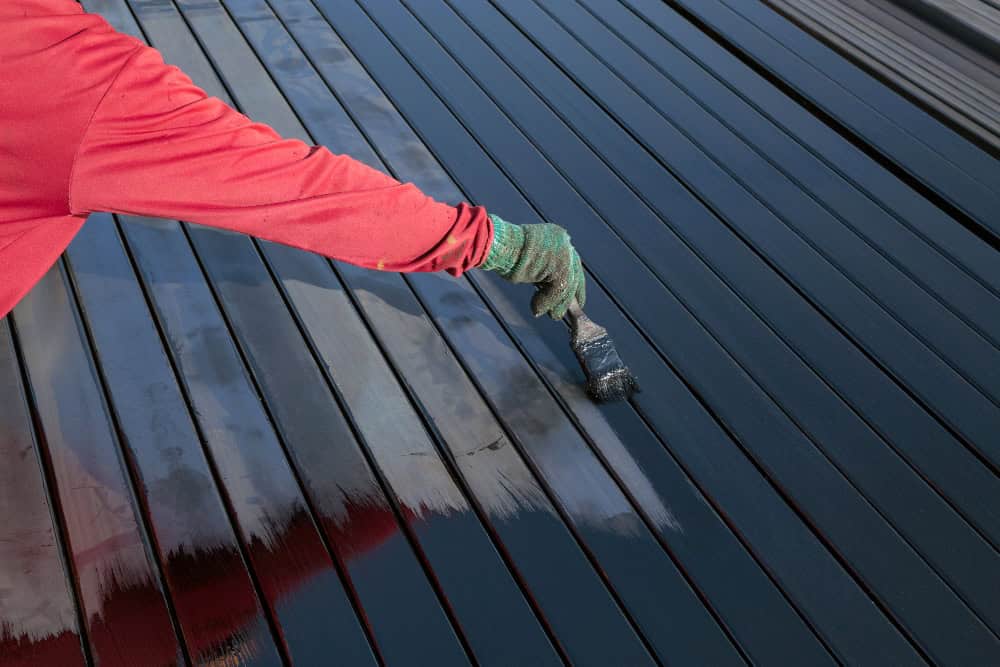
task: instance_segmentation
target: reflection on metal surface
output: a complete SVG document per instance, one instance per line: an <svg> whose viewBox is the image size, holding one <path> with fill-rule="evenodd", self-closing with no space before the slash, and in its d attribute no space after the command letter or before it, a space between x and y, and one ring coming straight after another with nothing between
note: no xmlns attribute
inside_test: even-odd
<svg viewBox="0 0 1000 667"><path fill-rule="evenodd" d="M456 200L461 196L426 148L401 119L391 104L312 5L295 0L270 7L262 0L235 0L224 3L251 35L261 33L260 41L279 53L278 63L303 60L302 55L277 23L271 9L277 10L289 28L315 42L311 52L315 66L335 87L340 98L361 118L370 135L382 138L379 147L395 165L406 165L408 178L414 178L424 190L443 200ZM535 478L514 451L498 451L511 443L494 419L468 407L467 401L433 401L432 415L449 414L449 422L459 422L443 433L464 476L486 512L499 518L509 518L521 509L553 511ZM441 348L440 335L421 320L426 317L400 277L368 273L346 265L340 267L368 315L392 330L395 341L384 341L398 352L394 360L406 368L410 384L422 395L475 392L449 369L452 354ZM374 377L372 367L385 362L377 360L361 363L334 339L347 335L365 341L369 335L363 326L340 316L335 333L318 326L309 327L335 378L352 378L340 384L352 409L361 411L357 421L367 423L363 416L404 399L391 394L400 393L394 382ZM403 501L410 508L460 509L465 502L458 495L428 497L430 486L446 489L451 483L434 484L427 469L415 468L397 452L413 449L410 456L421 459L428 445L418 422L411 425L413 416L394 412L392 419L381 419L399 432L369 439L373 446L391 443L379 460ZM476 324L494 319L475 295L444 276L415 276L410 279L418 285L442 282L433 289L443 292L450 313L449 330L459 331L470 326L480 357L515 359L496 367L518 369L504 382L513 401L530 397L538 385L534 375L518 364L510 340ZM294 87L285 88L292 102L308 106L301 114L316 141L332 146L357 146L356 155L376 168L384 168L323 82L316 75L306 76L304 62L298 69ZM593 525L614 532L636 530L636 522L609 518L632 512L617 492L594 501L594 488L607 484L577 476L589 456L571 448L552 452L552 465L566 467L567 496L573 512ZM324 294L320 287L334 282L289 259L281 263L281 273L301 312L333 307L322 300L345 300L339 293ZM637 465L633 462L622 471L626 482L647 505L653 522L676 529L677 524ZM533 441L547 431L544 419L537 419L538 410L521 411ZM610 427L604 431L619 459L632 460ZM558 447L559 436L545 435L536 446L540 449ZM324 108L323 114L313 113L312 108ZM340 122L329 122L329 116L340 117ZM475 463L468 458L481 451ZM269 65L269 53L261 54Z"/></svg>
<svg viewBox="0 0 1000 667"><path fill-rule="evenodd" d="M333 636L341 647L341 654L359 664L371 659L370 650L315 525L311 521L302 494L225 325L178 223L160 220L125 218L123 229L167 334L169 349L192 401L192 407L235 515L237 526L268 603L272 606L292 658L309 654ZM351 510L342 513L350 521Z"/></svg>
<svg viewBox="0 0 1000 667"><path fill-rule="evenodd" d="M31 429L31 422L23 399L18 367L8 329L8 321L4 318L0 323L0 660L5 667L16 667L34 664L82 665L83 659L76 616L51 517Z"/></svg>
<svg viewBox="0 0 1000 667"><path fill-rule="evenodd" d="M94 368L82 348L80 325L67 299L67 285L60 264L52 269L13 312L21 339L27 368L57 486L93 654L104 665L129 665L152 659L158 664L175 664L180 661L180 651L159 585L147 556L136 514L120 465Z"/></svg>
<svg viewBox="0 0 1000 667"><path fill-rule="evenodd" d="M599 561L611 584L622 596L625 607L655 645L658 654L677 659L683 652L711 654L716 662L738 661L738 656L722 636L717 625L692 594L681 575L652 538L631 503L612 480L520 354L466 283L416 274L409 279L425 305L465 363L469 371L517 441L517 448L530 461L531 469L542 476L577 532L578 538ZM411 74L392 48L380 43L384 37L351 2L320 3L326 17L343 34L352 32L351 45L384 87L399 86L412 93ZM623 650L629 643L625 632L618 632L613 619L604 615L605 637L614 636L613 646ZM649 494L662 510L651 515L669 517L645 475L640 475ZM448 115L426 112L434 102L426 97L418 103L425 118ZM396 357L401 366L426 350L410 350ZM595 655L584 637L575 637L574 651L583 648ZM366 3L366 10L390 13L387 4ZM470 383L452 382L450 395L460 394ZM438 135L445 144L457 136L453 128ZM339 68L324 68L324 75L334 82ZM638 665L641 649L623 661ZM596 613L601 607L591 596L588 609ZM480 439L448 439L449 444L475 442ZM482 319L470 315L476 306L483 310ZM562 620L568 621L573 615L561 609ZM378 138L392 145L396 143L392 136ZM574 597L579 600L583 587L577 587ZM683 623L677 619L677 609L682 609ZM385 298L373 284L370 291ZM437 73L440 62L428 66ZM488 410L482 419L492 421ZM407 36L412 26L400 30ZM316 140L332 141L317 134ZM226 0L234 5L245 0ZM395 333L400 327L385 326ZM403 175L409 180L416 171Z"/></svg>
<svg viewBox="0 0 1000 667"><path fill-rule="evenodd" d="M0 323L0 665L163 664L254 665L327 661L349 664L600 664L826 663L877 654L896 665L940 655L964 665L996 651L986 573L993 523L991 471L969 455L934 459L942 448L853 448L848 459L794 444L853 442L851 429L823 412L866 400L865 383L816 380L845 366L894 382L851 348L856 317L829 324L797 310L780 258L762 264L740 228L717 224L739 187L719 157L744 155L759 129L732 115L725 146L710 132L742 96L794 135L777 143L803 153L799 105L737 76L732 54L656 0L623 3L483 0L82 0L124 31L149 39L203 88L280 131L358 157L441 200L480 199L521 223L549 217L570 227L596 279L588 306L644 366L654 390L631 403L597 407L585 398L563 326L526 317L526 290L473 271L463 280L362 271L231 234L123 216L122 247L109 216L94 215L69 255L15 311L18 351ZM977 428L961 400L907 404L907 390L928 387L917 365L888 366L905 381L897 403L872 403L870 438L908 443L905 414L944 433L931 411ZM927 222L917 231L956 265L911 275L934 291L988 276L986 255ZM762 363L788 330L803 361L829 335L841 341L816 369ZM741 47L754 46L724 4L680 2ZM858 167L890 216L914 206L893 175ZM757 186L778 214L803 194L785 181ZM656 150L664 127L680 148L701 142L711 154L692 161ZM900 469L898 492L862 498L863 481ZM855 164L835 141L797 166ZM849 106L831 111L858 136L872 116ZM989 310L948 305L975 329L990 330ZM889 258L918 248L906 234L878 238ZM907 528L915 507L954 540ZM747 288L746 274L782 285L790 300ZM921 324L932 357L959 354ZM761 15L743 27L769 34L779 28ZM664 77L672 81L679 105L661 105ZM907 169L905 141L884 156ZM35 415L6 395L30 392ZM29 387L22 387L15 350L23 353ZM946 170L941 177L961 190L964 176ZM868 201L849 178L847 200ZM857 284L898 302L887 286ZM767 335L744 337L730 319ZM764 67L783 64L754 47ZM948 216L929 202L929 220Z"/></svg>
<svg viewBox="0 0 1000 667"><path fill-rule="evenodd" d="M193 228L190 236L215 288L270 410L269 414L288 448L287 453L332 550L346 571L350 591L364 607L365 618L387 659L393 656L448 656L454 660L464 660L464 653L407 539L397 532L396 518L324 382L254 248L246 239ZM171 59L180 58L186 71L214 94L229 99L173 5L165 12L144 12L143 7L135 7L154 43ZM189 16L196 30L204 30L232 46L233 32L220 6L182 4L182 9L196 8ZM240 77L254 72L250 58L226 58L223 67L233 67ZM352 518L356 508L373 509L379 520L356 524ZM396 589L395 604L386 605L386 587ZM341 476L333 481L324 474L332 465ZM374 535L382 535L379 549L372 549ZM314 584L301 599L311 598L317 589ZM296 605L277 605L279 615ZM409 520L414 514L404 507L401 515ZM302 614L305 623L318 616ZM275 453L282 450L272 438Z"/></svg>
<svg viewBox="0 0 1000 667"><path fill-rule="evenodd" d="M621 535L634 534L642 528L633 508L616 486L608 484L607 472L582 444L569 423L553 413L550 419L543 418L548 412L542 409L550 400L540 388L538 377L523 364L519 352L506 335L501 333L492 314L466 285L443 276L420 276L421 283L436 284L440 311L450 324L449 331L460 336L472 350L471 359L492 357L491 369L483 372L489 377L498 375L497 408L501 414L516 416L527 450L549 482L566 510L584 525ZM598 421L604 427L590 434L600 442L602 452L613 457L620 478L655 525L679 530L679 525L614 431L603 417ZM577 393L577 402L596 413L601 412L591 405L576 382L567 382L563 390ZM489 475L496 476L496 471L483 471Z"/></svg>
<svg viewBox="0 0 1000 667"><path fill-rule="evenodd" d="M193 660L200 661L207 656L235 654L256 664L278 664L279 658L262 607L259 602L193 424L136 279L109 215L95 214L69 247L67 265L80 299L82 315L90 334L115 413L123 451L141 482L137 490L148 518L153 545L160 557L179 626ZM211 590L210 573L223 574L226 605L210 604L203 597ZM218 628L227 626L233 630L223 636Z"/></svg>

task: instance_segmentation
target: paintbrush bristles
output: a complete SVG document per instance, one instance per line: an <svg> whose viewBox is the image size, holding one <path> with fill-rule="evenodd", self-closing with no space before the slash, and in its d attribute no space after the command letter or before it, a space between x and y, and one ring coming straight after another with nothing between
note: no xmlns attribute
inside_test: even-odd
<svg viewBox="0 0 1000 667"><path fill-rule="evenodd" d="M593 378L589 377L585 385L585 391L592 400L599 403L606 403L627 400L640 390L636 379L627 368L623 367L605 375L599 378Z"/></svg>
<svg viewBox="0 0 1000 667"><path fill-rule="evenodd" d="M588 395L594 400L601 403L628 399L639 390L638 383L622 361L606 329L590 320L574 301L570 309L569 316L572 329L571 346L587 377L585 388Z"/></svg>

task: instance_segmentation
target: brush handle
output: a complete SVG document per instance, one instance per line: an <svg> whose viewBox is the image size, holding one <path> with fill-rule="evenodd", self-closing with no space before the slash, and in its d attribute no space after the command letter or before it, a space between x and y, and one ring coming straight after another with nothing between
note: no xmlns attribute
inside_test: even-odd
<svg viewBox="0 0 1000 667"><path fill-rule="evenodd" d="M568 308L566 310L566 320L574 330L584 322L589 322L592 320L583 312L583 308L580 307L580 303L574 298L570 303Z"/></svg>
<svg viewBox="0 0 1000 667"><path fill-rule="evenodd" d="M583 311L575 297L571 302L567 310L566 316L571 326L575 328L580 320L584 320L589 319Z"/></svg>
<svg viewBox="0 0 1000 667"><path fill-rule="evenodd" d="M574 340L579 339L592 339L606 334L606 329L592 321L584 312L575 298L574 298L567 310L566 317L572 329Z"/></svg>

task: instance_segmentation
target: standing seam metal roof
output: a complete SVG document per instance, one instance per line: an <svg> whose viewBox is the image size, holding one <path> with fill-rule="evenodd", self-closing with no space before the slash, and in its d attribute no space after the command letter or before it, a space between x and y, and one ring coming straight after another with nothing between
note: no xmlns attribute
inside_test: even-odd
<svg viewBox="0 0 1000 667"><path fill-rule="evenodd" d="M479 201L509 220L555 222L568 227L590 274L588 314L608 328L645 389L629 403L596 407L586 399L564 325L527 316L527 290L475 271L462 278L370 272L274 244L174 221L95 214L59 263L0 326L0 662L4 664L594 664L985 664L1000 659L1000 263L997 258L1000 163L755 0L83 0L119 29L146 40L208 91L283 134L354 156L445 201Z"/></svg>

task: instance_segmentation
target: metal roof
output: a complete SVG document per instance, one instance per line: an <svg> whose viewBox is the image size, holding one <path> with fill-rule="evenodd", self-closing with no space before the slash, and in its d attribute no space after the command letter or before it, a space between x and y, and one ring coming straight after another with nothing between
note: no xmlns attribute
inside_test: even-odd
<svg viewBox="0 0 1000 667"><path fill-rule="evenodd" d="M1000 162L755 0L83 0L119 29L145 39L208 91L284 134L352 155L445 201L474 201L515 222L553 221L569 228L589 272L588 314L608 328L644 388L630 403L598 407L586 400L565 324L529 317L527 289L475 271L463 279L366 271L282 246L175 221L93 215L67 253L0 328L0 664L9 665L283 664L655 664L990 663L1000 659L1000 266Z"/></svg>

